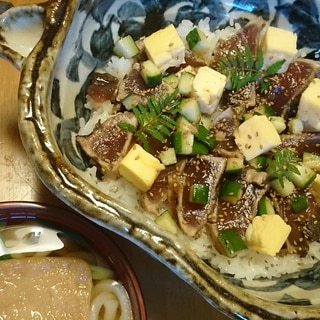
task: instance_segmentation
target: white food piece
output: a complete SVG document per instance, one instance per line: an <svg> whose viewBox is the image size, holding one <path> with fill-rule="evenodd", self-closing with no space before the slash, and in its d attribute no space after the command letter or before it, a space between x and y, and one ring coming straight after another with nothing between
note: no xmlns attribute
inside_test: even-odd
<svg viewBox="0 0 320 320"><path fill-rule="evenodd" d="M277 57L278 60L282 58L289 59L293 58L297 53L297 35L291 31L271 26L269 26L265 34L263 41L263 49L265 58L270 59Z"/></svg>
<svg viewBox="0 0 320 320"><path fill-rule="evenodd" d="M320 131L320 78L314 78L304 92L302 93L298 107L297 118L304 122L309 129L315 131Z"/></svg>
<svg viewBox="0 0 320 320"><path fill-rule="evenodd" d="M143 40L148 58L153 61L156 66L163 72L170 67L178 66L186 61L184 59L186 50L185 46L176 29L171 23L166 28L158 30L147 37Z"/></svg>
<svg viewBox="0 0 320 320"><path fill-rule="evenodd" d="M235 142L247 161L248 161L262 154L267 152L273 148L281 144L281 138L273 124L269 121L267 117L263 115L255 115L250 118L244 122L236 129L234 134L235 138Z"/></svg>
<svg viewBox="0 0 320 320"><path fill-rule="evenodd" d="M202 113L212 114L215 110L219 103L225 87L226 83L226 76L211 68L206 66L204 66L199 68L197 73L193 81L193 91L192 95L196 98L199 104Z"/></svg>
<svg viewBox="0 0 320 320"><path fill-rule="evenodd" d="M285 242L291 231L291 227L277 214L264 214L266 215L258 216L254 217L251 224L248 227L246 231L246 240L249 247L259 252L264 253L271 256L275 256L280 250Z"/></svg>
<svg viewBox="0 0 320 320"><path fill-rule="evenodd" d="M291 133L295 134L299 134L303 132L304 128L303 120L302 122L301 119L295 118L291 119L290 119L288 123L288 127Z"/></svg>
<svg viewBox="0 0 320 320"><path fill-rule="evenodd" d="M129 151L125 157L121 160L119 167L119 174L129 181L135 186L142 191L147 191L151 187L161 170L165 169L165 166L156 158L152 155L146 151L139 145L135 144Z"/></svg>

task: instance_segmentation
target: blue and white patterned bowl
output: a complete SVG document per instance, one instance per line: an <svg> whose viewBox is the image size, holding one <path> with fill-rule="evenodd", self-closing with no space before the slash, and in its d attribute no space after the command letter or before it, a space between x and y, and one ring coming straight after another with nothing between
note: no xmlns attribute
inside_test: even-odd
<svg viewBox="0 0 320 320"><path fill-rule="evenodd" d="M226 24L230 17L245 21L259 15L274 25L293 30L298 36L298 46L313 48L310 57L319 60L320 43L319 0L268 0L235 0L225 1L219 0L187 1L169 0L164 1L146 0L118 1L96 0L91 1L79 0L53 0L41 6L31 6L9 9L0 16L0 52L22 69L21 82L19 90L19 125L24 146L43 182L54 194L76 211L103 226L129 239L161 261L176 274L198 290L210 303L235 319L320 319L320 265L316 264L311 270L287 275L270 281L257 280L249 281L237 280L219 273L196 254L191 248L185 238L167 233L142 213L121 203L99 189L94 180L84 173L88 165L76 148L73 138L79 129L80 118L87 118L91 115L85 105L85 97L88 76L94 69L104 67L112 52L115 38L119 35L130 34L137 38L160 28L170 21L176 24L186 18L195 22L209 16L212 29ZM26 43L20 43L23 36ZM43 31L41 39L39 34Z"/></svg>

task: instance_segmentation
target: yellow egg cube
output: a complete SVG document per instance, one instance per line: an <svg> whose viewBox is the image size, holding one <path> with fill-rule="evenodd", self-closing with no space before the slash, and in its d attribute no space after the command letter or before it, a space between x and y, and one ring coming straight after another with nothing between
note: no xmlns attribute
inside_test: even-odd
<svg viewBox="0 0 320 320"><path fill-rule="evenodd" d="M300 100L298 108L297 117L299 119L307 126L305 127L310 127L314 131L320 132L320 78L314 78L302 94Z"/></svg>
<svg viewBox="0 0 320 320"><path fill-rule="evenodd" d="M165 169L165 166L155 157L146 151L139 145L135 144L129 151L126 156L121 160L119 167L119 174L129 181L135 186L142 191L147 191L152 185L159 174L161 170Z"/></svg>
<svg viewBox="0 0 320 320"><path fill-rule="evenodd" d="M288 59L292 58L297 52L297 35L291 31L280 28L269 26L265 34L263 42L263 46L264 56L269 59L273 59L275 57L279 57L283 58Z"/></svg>
<svg viewBox="0 0 320 320"><path fill-rule="evenodd" d="M148 36L143 40L145 47L146 53L149 59L162 71L164 71L170 67L178 66L184 62L186 48L176 29L172 23L165 28L157 31Z"/></svg>
<svg viewBox="0 0 320 320"><path fill-rule="evenodd" d="M249 226L246 231L246 241L249 247L257 251L271 256L275 256L280 250L285 242L291 231L291 227L277 214L265 214L263 215L254 217L251 224Z"/></svg>
<svg viewBox="0 0 320 320"><path fill-rule="evenodd" d="M202 113L211 114L215 111L219 103L225 87L226 83L226 76L211 68L206 66L204 66L199 68L195 77L193 81L193 95L197 100L199 104Z"/></svg>
<svg viewBox="0 0 320 320"><path fill-rule="evenodd" d="M235 142L247 161L249 161L257 156L267 152L273 148L281 144L281 139L276 129L272 123L266 116L262 115L254 115L254 116L245 121L238 127L234 133L235 138Z"/></svg>

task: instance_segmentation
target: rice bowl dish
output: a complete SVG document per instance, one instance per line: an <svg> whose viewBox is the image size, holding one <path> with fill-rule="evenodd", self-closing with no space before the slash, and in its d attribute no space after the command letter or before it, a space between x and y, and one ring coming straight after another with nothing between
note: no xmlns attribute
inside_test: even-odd
<svg viewBox="0 0 320 320"><path fill-rule="evenodd" d="M289 255L284 258L280 257L271 257L265 254L258 253L254 250L245 253L243 252L239 253L239 257L229 257L221 254L214 248L208 232L204 231L195 236L193 240L189 239L192 248L196 251L198 255L225 274L231 274L238 278L245 278L249 280L256 278L267 278L278 277L287 273L287 265L293 266L290 272L296 272L302 269L307 269L317 263L319 258L319 244L316 242L312 243L312 248L307 256L300 260L298 254ZM139 211L144 210L139 203L141 197L139 190L124 178L120 177L113 179L107 176L105 178L95 179L98 176L96 164L92 169L88 168L87 173L99 188L107 194L113 194L116 199L123 203L129 203ZM86 124L84 118L80 119L80 129L78 133L79 136L87 136L91 134L94 128L99 127L99 123L102 123L109 118L117 114L118 107L109 100L97 103L89 94L88 98L89 102L86 106L93 114ZM118 58L116 55L111 57L110 62L106 63L106 69L95 71L100 74L109 74L117 78L120 82L129 74L133 67L133 59ZM208 41L213 49L206 49L210 52L213 51L216 43L222 39L227 39L240 30L240 26L230 27L211 33L209 27L209 20L200 20L198 27L202 32L206 32L207 38L213 41ZM177 28L177 31L181 39L185 39L188 32L195 28L191 21L183 20ZM213 117L220 117L219 113ZM107 147L103 152L107 152ZM148 211L144 213L148 216ZM122 190L126 190L125 194ZM160 215L159 211L156 215ZM279 56L281 59L281 52Z"/></svg>

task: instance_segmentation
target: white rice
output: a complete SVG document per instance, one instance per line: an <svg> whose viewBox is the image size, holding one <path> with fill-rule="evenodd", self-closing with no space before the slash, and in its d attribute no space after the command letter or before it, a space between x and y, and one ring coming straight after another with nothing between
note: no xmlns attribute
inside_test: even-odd
<svg viewBox="0 0 320 320"><path fill-rule="evenodd" d="M191 248L204 260L208 262L211 266L219 270L223 273L232 275L236 278L241 278L249 280L262 277L270 279L274 277L278 277L289 272L294 272L311 267L320 260L320 244L316 242L311 244L307 257L301 258L296 254L292 254L281 257L279 256L274 257L259 253L249 249L241 251L235 257L230 258L220 254L214 247L210 238L204 229L199 238L195 239L187 237L180 232L179 236L186 237L190 243ZM138 201L140 193L131 183L122 178L100 181L96 179L96 168L91 168L86 171L85 175L90 182L94 184L102 191L126 206L130 209L135 209L143 213L153 221L155 217L149 213L143 211ZM98 121L105 121L112 113L112 105L110 101L102 104L100 109L93 108L92 116L90 120L86 123L82 120L81 125L80 135L87 135L93 130ZM207 36L211 44L211 53L219 38L226 39L236 32L241 27L238 25L221 30L211 32L209 28L209 20L206 19L199 22L198 26ZM127 75L132 67L133 61L130 59L112 57L104 71L108 72L121 80ZM187 34L194 26L189 20L183 20L176 29L183 40ZM86 107L91 108L90 103Z"/></svg>
<svg viewBox="0 0 320 320"><path fill-rule="evenodd" d="M240 279L243 278L247 280L262 278L272 279L274 277L278 277L285 274L299 271L305 269L311 268L314 264L320 260L320 244L316 242L311 243L309 252L307 256L302 258L297 254L288 254L284 256L271 256L248 249L240 251L236 256L231 258L223 255L218 252L213 245L205 230L198 239L193 239L190 243L191 248L204 260L208 262L212 266L216 268L223 273L232 275L236 278ZM288 268L290 265L290 271Z"/></svg>

